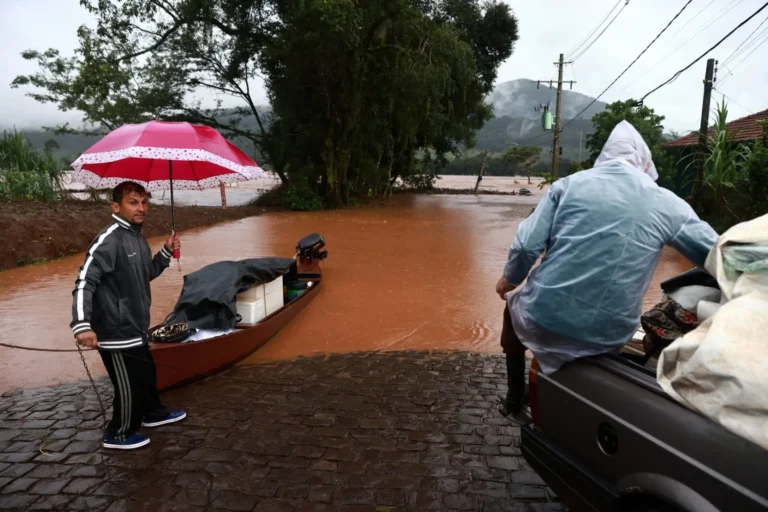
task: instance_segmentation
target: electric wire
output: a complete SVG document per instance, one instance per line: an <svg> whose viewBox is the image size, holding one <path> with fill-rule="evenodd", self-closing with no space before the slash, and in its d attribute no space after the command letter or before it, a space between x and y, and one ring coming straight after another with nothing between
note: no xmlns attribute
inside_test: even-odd
<svg viewBox="0 0 768 512"><path fill-rule="evenodd" d="M580 112L561 127L561 132L567 126L581 115L604 95L646 52L686 9L690 5L693 0L688 0L680 10L667 24L635 59L624 69L614 81L610 84Z"/></svg>
<svg viewBox="0 0 768 512"><path fill-rule="evenodd" d="M620 5L623 0L618 0L616 3L606 15L594 29L584 38L578 43L577 47L567 53L568 56L575 54L597 31L602 25L610 16L615 9Z"/></svg>
<svg viewBox="0 0 768 512"><path fill-rule="evenodd" d="M626 2L617 13L610 21L602 31L592 41L592 42L577 54L569 59L570 61L574 62L587 52L600 38L619 16L623 11L629 4L629 0L626 1Z"/></svg>
<svg viewBox="0 0 768 512"><path fill-rule="evenodd" d="M665 86L673 82L686 71L708 54L719 46L732 35L747 23L761 12L768 6L768 2L765 2L760 8L734 28L714 45L707 50L685 67L678 71L669 79L647 93L640 99L640 104L650 95Z"/></svg>

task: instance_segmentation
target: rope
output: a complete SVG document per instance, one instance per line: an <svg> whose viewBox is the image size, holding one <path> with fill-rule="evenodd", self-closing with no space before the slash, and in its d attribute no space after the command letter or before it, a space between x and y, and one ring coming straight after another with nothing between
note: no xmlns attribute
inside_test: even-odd
<svg viewBox="0 0 768 512"><path fill-rule="evenodd" d="M49 349L25 346L0 342L0 346L8 348L30 351L60 353L71 353L78 352L87 375L99 403L103 420L103 426L106 426L108 422L106 413L106 409L102 400L101 395L85 360L82 348L78 344L76 349ZM85 349L85 351L92 351L97 349Z"/></svg>
<svg viewBox="0 0 768 512"><path fill-rule="evenodd" d="M78 349L48 349L25 346L0 342L0 346L13 349L42 352L62 353L60 352L71 353L77 352L80 354L84 367L97 395L100 395L87 365L84 359L83 352L99 351L99 348L81 349L78 345ZM133 359L148 363L151 362L158 366L186 373L195 373L194 371L177 366L151 361L147 359L129 354L123 352L123 356ZM245 381L232 377L228 377L239 383L243 383Z"/></svg>
<svg viewBox="0 0 768 512"><path fill-rule="evenodd" d="M0 346L13 349L18 349L23 350L45 352L82 352L82 348L72 349L48 349L32 347L11 344L5 343L0 342ZM95 349L84 349L87 351L97 350Z"/></svg>
<svg viewBox="0 0 768 512"><path fill-rule="evenodd" d="M106 428L108 422L106 414L106 409L103 402L99 391L92 376L87 364L82 350L79 344L77 344L77 351L78 351L83 365L92 387L96 395L101 409L103 421L103 427Z"/></svg>

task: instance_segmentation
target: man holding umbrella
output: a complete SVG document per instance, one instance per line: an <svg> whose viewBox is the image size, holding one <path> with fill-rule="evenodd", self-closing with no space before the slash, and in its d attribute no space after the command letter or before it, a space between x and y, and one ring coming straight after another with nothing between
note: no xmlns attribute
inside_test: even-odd
<svg viewBox="0 0 768 512"><path fill-rule="evenodd" d="M103 447L119 449L134 449L148 444L150 439L135 432L140 426L153 427L181 420L187 416L183 411L171 412L162 405L157 392L155 365L148 346L150 282L169 266L171 257L180 260L180 243L175 234L174 187L189 190L198 190L267 176L265 172L250 158L211 127L183 122L153 121L136 124L126 124L112 131L89 148L71 164L75 170L72 180L99 189L114 187L112 207L114 222L102 231L91 244L77 280L74 295L72 328L79 344L88 347L98 347L115 389L113 418L107 429ZM148 205L147 190L170 190L173 230L163 249L153 257L141 231Z"/></svg>
<svg viewBox="0 0 768 512"><path fill-rule="evenodd" d="M156 369L148 344L151 296L150 281L159 276L169 265L173 252L180 250L180 240L174 231L166 241L163 248L153 257L141 230L149 205L147 190L136 182L123 182L114 188L112 196L113 223L103 229L90 245L83 265L80 270L73 293L73 318L71 326L78 344L88 348L97 348L114 387L113 416L106 430L103 442L105 448L129 450L147 445L151 439L137 432L140 426L154 427L179 421L186 417L185 411L171 411L162 404L156 388Z"/></svg>

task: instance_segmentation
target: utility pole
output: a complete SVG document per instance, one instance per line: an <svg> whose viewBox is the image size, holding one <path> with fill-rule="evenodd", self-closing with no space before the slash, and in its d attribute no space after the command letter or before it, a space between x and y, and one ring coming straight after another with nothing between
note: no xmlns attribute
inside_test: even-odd
<svg viewBox="0 0 768 512"><path fill-rule="evenodd" d="M476 183L473 193L476 195L478 191L481 182L483 178L483 175L486 161L488 153L488 150L486 150Z"/></svg>
<svg viewBox="0 0 768 512"><path fill-rule="evenodd" d="M580 130L579 146L578 151L578 160L577 164L581 164L581 156L582 142L583 130Z"/></svg>
<svg viewBox="0 0 768 512"><path fill-rule="evenodd" d="M564 54L560 53L558 62L554 64L558 66L557 94L555 118L553 130L554 134L552 154L552 177L553 181L557 179L559 164L560 131L561 123L562 99L563 75L563 67L567 62L564 61ZM553 80L539 80L537 83L537 89L541 82L549 82L551 88ZM572 88L575 81L566 81Z"/></svg>
<svg viewBox="0 0 768 512"><path fill-rule="evenodd" d="M562 53L559 55L558 70L558 83L554 129L553 151L552 170L552 177L553 183L558 178L559 159L560 127L561 125L562 95L562 84L564 57Z"/></svg>
<svg viewBox="0 0 768 512"><path fill-rule="evenodd" d="M711 94L713 88L714 76L715 59L708 59L707 62L704 84L704 90L701 119L699 141L699 150L697 170L695 185L694 197L698 196L703 181L705 154L707 150L707 141Z"/></svg>

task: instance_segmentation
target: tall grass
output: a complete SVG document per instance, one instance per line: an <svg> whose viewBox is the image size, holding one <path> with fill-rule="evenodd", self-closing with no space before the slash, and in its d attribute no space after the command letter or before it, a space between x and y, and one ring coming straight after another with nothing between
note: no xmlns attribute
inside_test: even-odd
<svg viewBox="0 0 768 512"><path fill-rule="evenodd" d="M695 203L699 214L721 230L740 220L738 212L746 190L742 190L745 184L746 170L752 155L752 150L750 144L738 144L733 140L736 134L727 127L728 108L724 102L718 104L714 114L712 134L708 136L705 154L695 153L689 157L690 161L686 167L686 175L695 175L695 172L687 172L697 165L699 157L703 159L703 173L701 185L695 196Z"/></svg>
<svg viewBox="0 0 768 512"><path fill-rule="evenodd" d="M24 137L14 129L13 131L4 130L0 142L0 200L36 200L48 202L54 201L59 199L64 190L62 183L62 167L51 151L39 151L32 147Z"/></svg>

